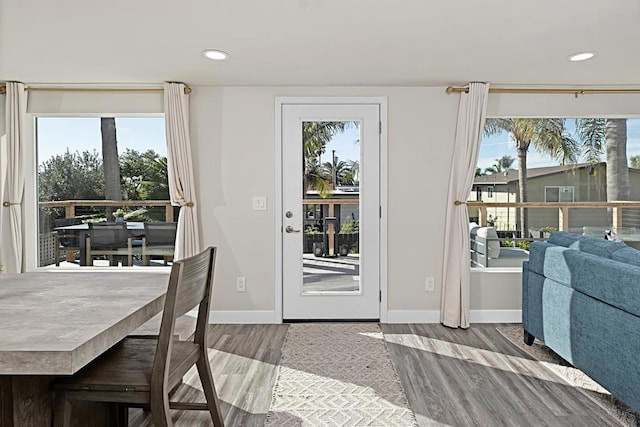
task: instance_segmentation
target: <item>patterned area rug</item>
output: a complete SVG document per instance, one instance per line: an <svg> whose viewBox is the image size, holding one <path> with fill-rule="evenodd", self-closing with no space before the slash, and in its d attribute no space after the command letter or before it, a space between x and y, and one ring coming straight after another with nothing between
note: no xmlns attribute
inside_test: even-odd
<svg viewBox="0 0 640 427"><path fill-rule="evenodd" d="M273 398L265 426L416 426L415 415L409 407L396 371L392 363L379 325L374 323L313 323L290 325L283 348L279 375L274 388Z"/></svg>
<svg viewBox="0 0 640 427"><path fill-rule="evenodd" d="M523 332L522 325L512 325L499 326L497 330L514 345L523 350L539 361L545 366L553 371L570 385L580 389L621 422L624 426L635 427L640 427L640 414L637 414L623 403L614 397L607 391L581 371L571 365L547 347L537 339L532 346L527 346L523 341Z"/></svg>

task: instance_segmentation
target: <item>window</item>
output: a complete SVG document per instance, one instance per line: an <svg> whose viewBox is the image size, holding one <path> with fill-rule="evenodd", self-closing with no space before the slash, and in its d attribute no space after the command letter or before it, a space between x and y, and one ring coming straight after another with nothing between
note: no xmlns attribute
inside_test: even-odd
<svg viewBox="0 0 640 427"><path fill-rule="evenodd" d="M545 186L545 202L574 202L574 186Z"/></svg>
<svg viewBox="0 0 640 427"><path fill-rule="evenodd" d="M546 207L519 207L509 204L523 202L556 203L605 202L612 200L640 202L640 118L561 118L537 118L507 117L487 119L480 148L474 184L486 186L487 195L486 206L470 205L470 216L476 217L478 211L486 216L479 220L486 222L489 214L493 215L502 248L527 250L530 238L545 238L552 231L561 229L579 234L605 235L603 231L614 227L614 207L577 207L566 210L562 216L559 209ZM640 206L619 208L616 212L616 231L626 243L640 247ZM520 178L524 176L526 171L526 186L520 186ZM619 144L617 150L604 149L614 143ZM490 206L499 201L502 206ZM617 137L608 140L609 134Z"/></svg>
<svg viewBox="0 0 640 427"><path fill-rule="evenodd" d="M38 212L38 266L57 265L68 267L87 264L87 257L79 254L87 249L80 238L88 233L89 224L105 222L124 222L135 226L137 231L128 233L134 240L134 263L147 265L153 261L149 256L142 260L141 236L144 232L144 222L172 222L176 213L169 203L164 117L36 117L36 140ZM126 256L111 257L107 260L98 259L93 265L112 265L116 262L129 262ZM105 200L122 201L122 204L109 205ZM163 265L167 258L161 257Z"/></svg>

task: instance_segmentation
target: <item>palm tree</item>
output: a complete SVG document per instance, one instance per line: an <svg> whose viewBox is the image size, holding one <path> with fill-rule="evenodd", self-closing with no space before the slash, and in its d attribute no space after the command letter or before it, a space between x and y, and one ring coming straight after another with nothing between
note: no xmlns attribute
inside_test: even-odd
<svg viewBox="0 0 640 427"><path fill-rule="evenodd" d="M516 145L518 165L519 197L521 202L527 202L527 155L529 147L533 144L537 151L547 155L563 164L576 162L579 156L579 143L566 131L564 119L556 118L537 119L523 118L491 118L486 121L484 132L486 136L492 135L502 132L508 132ZM522 235L528 230L528 224L527 209L521 208L520 213L520 223Z"/></svg>
<svg viewBox="0 0 640 427"><path fill-rule="evenodd" d="M607 193L607 201L623 201L629 199L629 177L626 148L627 146L627 128L626 119L610 119L595 118L591 119L578 119L576 125L582 139L593 147L592 151L597 154L597 159L594 154L595 161L599 161L599 156L603 150L603 146L606 154L606 171Z"/></svg>
<svg viewBox="0 0 640 427"><path fill-rule="evenodd" d="M629 199L629 175L627 159L627 126L626 119L609 119L596 118L592 119L578 119L576 124L581 136L583 140L591 144L598 153L598 159L603 150L603 145L606 155L606 167L607 201L624 201ZM628 208L622 211L627 215L637 214Z"/></svg>
<svg viewBox="0 0 640 427"><path fill-rule="evenodd" d="M115 119L112 117L102 117L101 122L102 150L103 162L103 167L105 182L105 199L110 200L122 200L120 169L117 144ZM107 207L106 212L107 221L111 218L115 207Z"/></svg>
<svg viewBox="0 0 640 427"><path fill-rule="evenodd" d="M329 177L335 176L336 180L336 186L349 185L358 185L359 161L347 160L349 161L338 161L335 165L331 162L324 162L323 167Z"/></svg>
<svg viewBox="0 0 640 427"><path fill-rule="evenodd" d="M499 173L507 171L511 168L516 159L508 155L503 155L500 159L495 159L496 163L490 167L485 169L485 173Z"/></svg>
<svg viewBox="0 0 640 427"><path fill-rule="evenodd" d="M327 197L332 187L332 175L325 172L320 163L320 157L324 153L326 145L332 138L335 134L343 132L351 126L357 126L356 122L303 122L302 132L303 154L303 187L305 193L310 190L317 190L322 198Z"/></svg>

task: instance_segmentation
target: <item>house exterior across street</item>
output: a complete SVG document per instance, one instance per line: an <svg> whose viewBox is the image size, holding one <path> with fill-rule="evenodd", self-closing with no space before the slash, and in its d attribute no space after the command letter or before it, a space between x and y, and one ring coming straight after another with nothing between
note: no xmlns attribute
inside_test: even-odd
<svg viewBox="0 0 640 427"><path fill-rule="evenodd" d="M527 202L591 202L607 200L606 181L606 162L535 168L527 169ZM498 202L519 202L518 170L510 169L508 171L475 177L472 190L467 201ZM572 211L569 223L570 230L585 227L611 226L611 214L604 208L597 209L576 209ZM488 224L493 223L497 230L518 230L520 221L516 208L487 208ZM557 209L541 208L528 208L529 229L539 229L543 227L558 227L559 214ZM640 200L640 169L629 168L630 200ZM631 209L625 209L625 227L640 227L640 214ZM478 222L478 209L469 207L469 220Z"/></svg>

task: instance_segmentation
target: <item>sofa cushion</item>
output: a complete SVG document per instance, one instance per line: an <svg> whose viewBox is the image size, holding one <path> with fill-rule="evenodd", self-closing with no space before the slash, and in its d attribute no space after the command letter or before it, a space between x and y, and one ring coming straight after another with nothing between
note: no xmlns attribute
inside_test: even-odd
<svg viewBox="0 0 640 427"><path fill-rule="evenodd" d="M609 241L603 238L599 238L587 236L582 236L578 243L578 250L606 258L611 258L613 253L626 247L625 243L619 242Z"/></svg>
<svg viewBox="0 0 640 427"><path fill-rule="evenodd" d="M572 244L576 244L582 237L582 236L562 231L558 231L556 232L552 232L549 237L548 240L549 243L566 247L570 247Z"/></svg>
<svg viewBox="0 0 640 427"><path fill-rule="evenodd" d="M566 286L570 286L571 282L571 274L563 252L569 251L578 252L575 248L560 246L541 241L533 241L530 247L529 260L529 269L538 274L552 279Z"/></svg>
<svg viewBox="0 0 640 427"><path fill-rule="evenodd" d="M632 314L640 317L640 266L633 265L573 250L563 252L563 256L570 273L570 285L573 289Z"/></svg>
<svg viewBox="0 0 640 427"><path fill-rule="evenodd" d="M590 236L583 236L565 232L552 232L547 242L565 247L577 249L581 251L608 258L611 258L611 254L627 246L624 243L609 241L603 238L599 238Z"/></svg>
<svg viewBox="0 0 640 427"><path fill-rule="evenodd" d="M473 230L477 236L486 239L486 245L487 249L486 254L489 258L498 258L500 255L500 244L496 230L492 227L479 227Z"/></svg>
<svg viewBox="0 0 640 427"><path fill-rule="evenodd" d="M640 251L636 249L627 246L616 251L611 254L611 259L633 265L640 266Z"/></svg>

